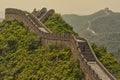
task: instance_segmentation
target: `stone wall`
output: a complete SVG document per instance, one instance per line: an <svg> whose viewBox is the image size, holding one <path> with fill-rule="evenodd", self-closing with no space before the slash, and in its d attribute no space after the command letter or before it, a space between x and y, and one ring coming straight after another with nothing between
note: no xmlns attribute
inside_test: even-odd
<svg viewBox="0 0 120 80"><path fill-rule="evenodd" d="M50 16L56 12L52 9L50 10L43 15L39 20L44 23L48 18Z"/></svg>
<svg viewBox="0 0 120 80"><path fill-rule="evenodd" d="M32 14L36 16L38 19L42 17L46 12L47 14L47 9L46 8L42 8L41 10L36 11L36 9L33 10Z"/></svg>
<svg viewBox="0 0 120 80"><path fill-rule="evenodd" d="M99 65L104 72L110 79L111 80L116 80L104 67L99 61L96 57L89 44L87 40L83 38L72 36L74 35L68 34L61 34L53 33L48 29L47 28L44 24L37 19L37 17L36 17L32 14L28 12L24 11L23 11L16 9L7 8L6 10L5 17L7 19L15 19L19 21L24 23L24 25L32 31L39 37L40 37L41 41L41 44L44 46L46 46L53 43L57 44L61 46L69 47L71 50L72 54L78 61L79 67L81 68L85 75L85 80L101 80L101 79L97 73L95 73L95 72L88 63L90 62L85 58L85 57L81 51L81 48L80 48L78 43L82 41L86 43L91 51L91 56L92 54L94 59L95 57L95 60L91 62L94 62ZM48 17L47 12L46 16L43 17L47 18Z"/></svg>
<svg viewBox="0 0 120 80"><path fill-rule="evenodd" d="M38 18L43 24L49 17L50 16L56 12L52 9L51 8L48 12L46 8L42 8L41 10L36 11L36 9L33 10L32 14Z"/></svg>
<svg viewBox="0 0 120 80"><path fill-rule="evenodd" d="M19 21L25 23L23 24L33 32L37 34L39 33L39 30L35 27L34 26L27 17L23 11L16 9L7 8L5 12L5 18L8 19L15 19Z"/></svg>

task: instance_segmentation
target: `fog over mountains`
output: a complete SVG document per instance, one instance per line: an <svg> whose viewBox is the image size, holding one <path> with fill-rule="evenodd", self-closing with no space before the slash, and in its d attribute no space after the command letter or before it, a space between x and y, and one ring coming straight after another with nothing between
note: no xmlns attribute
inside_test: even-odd
<svg viewBox="0 0 120 80"><path fill-rule="evenodd" d="M86 38L91 42L95 43L99 45L102 45L107 47L109 52L117 52L118 50L119 48L120 50L120 13L118 12L114 12L108 8L106 8L104 9L99 11L93 14L89 15L79 16L80 15L69 14L63 15L64 20L66 20L74 29L80 36Z"/></svg>

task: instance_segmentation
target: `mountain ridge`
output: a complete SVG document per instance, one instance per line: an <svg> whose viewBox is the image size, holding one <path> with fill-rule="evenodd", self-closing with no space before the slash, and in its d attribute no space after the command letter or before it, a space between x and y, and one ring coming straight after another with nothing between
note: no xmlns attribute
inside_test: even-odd
<svg viewBox="0 0 120 80"><path fill-rule="evenodd" d="M108 8L106 8L101 10L100 10L92 14L88 15L80 16L81 15L76 15L72 14L74 15L67 14L69 15L64 15L62 16L65 21L66 19L66 22L70 24L79 35L83 37L88 39L91 43L98 43L96 44L101 45L107 47L108 47L108 52L117 52L117 51L120 47L120 45L117 44L120 44L120 43L119 39L120 40L118 36L120 35L120 26L119 28L120 24L119 25L120 21L120 13L118 12L114 12ZM113 43L115 44L112 44Z"/></svg>

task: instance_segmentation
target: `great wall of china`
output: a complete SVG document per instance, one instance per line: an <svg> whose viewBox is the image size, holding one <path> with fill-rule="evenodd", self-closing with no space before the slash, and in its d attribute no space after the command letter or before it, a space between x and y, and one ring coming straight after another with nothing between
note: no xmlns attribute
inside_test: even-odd
<svg viewBox="0 0 120 80"><path fill-rule="evenodd" d="M8 19L15 19L19 21L24 23L24 25L37 35L41 40L41 44L44 46L54 43L55 43L61 46L69 47L71 49L72 55L76 58L77 58L78 63L80 68L84 72L85 76L85 80L116 80L116 78L109 72L107 70L100 62L95 55L95 54L91 47L89 43L86 39L78 37L73 36L75 35L67 34L62 34L52 33L43 23L49 16L50 15L54 13L54 10L49 10L48 12L46 8L44 8L39 11L34 10L32 13L31 13L17 9L9 8L7 8L5 12L5 18Z"/></svg>

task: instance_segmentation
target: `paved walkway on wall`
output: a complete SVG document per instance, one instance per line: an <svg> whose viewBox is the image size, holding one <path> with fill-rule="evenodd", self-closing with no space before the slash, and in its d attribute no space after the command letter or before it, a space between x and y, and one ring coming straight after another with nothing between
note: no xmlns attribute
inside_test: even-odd
<svg viewBox="0 0 120 80"><path fill-rule="evenodd" d="M102 80L111 80L100 67L96 62L92 62L94 63L91 62L89 63L88 63L91 67L98 75Z"/></svg>
<svg viewBox="0 0 120 80"><path fill-rule="evenodd" d="M76 40L73 45L73 46L72 50L73 48L76 49L80 47L81 47L80 49L80 53L84 54L83 56L84 56L84 59L85 57L88 63L87 67L86 64L84 67L88 68L88 65L92 67L91 68L95 71L96 75L97 73L99 77L103 80L111 80L111 79L109 78L113 76L110 75L110 77L106 74L108 74L106 70L106 72L104 72L104 68L103 70L96 62L96 59L92 59L95 58L94 54L91 53L94 53L90 50L92 50L91 47L90 47L88 42L86 42L88 41L82 38L78 38L78 40L74 35L75 40ZM22 14L23 16L23 12L26 14L24 16L26 21L25 24L28 25L27 21L29 21L31 25L30 28L33 29L37 34L39 31L40 30L42 32L47 33L51 33L51 31L41 22L33 15L32 14L25 11L22 12L20 11L22 10L17 10L22 13L20 16L19 14L20 13L16 13L17 9L13 10L15 9L10 10L12 9L8 9L8 12L7 10L6 15L9 14L18 15L17 19L18 17L18 20L22 21L21 20L21 16ZM91 22L87 22L89 23L89 27L92 27L91 26ZM94 74L89 74L91 75L87 74L90 76L93 76L94 79ZM12 17L8 15L9 17L6 18L11 18L13 19L14 17L13 18ZM77 43L82 43L80 44L82 46L79 46L79 44L75 44ZM85 51L83 50L82 52L82 48L84 49L85 47ZM88 28L88 30L90 30L92 29ZM15 11L16 12L11 12L11 11ZM117 79L112 79L112 80L116 80ZM96 33L94 31L91 32ZM87 70L89 69L85 69L85 71ZM61 44L63 44L62 41ZM89 72L91 70L90 68ZM64 36L60 37L61 38ZM39 30L37 30L38 28ZM83 53L87 53L85 54ZM93 62L94 60L94 64ZM20 17L20 20L19 18ZM75 45L77 46L74 46ZM95 78L97 80L98 78L97 79Z"/></svg>
<svg viewBox="0 0 120 80"><path fill-rule="evenodd" d="M46 30L45 27L37 25L34 21L34 20L29 17L30 13L29 15L26 11L25 14L27 17L31 22L33 24L41 31L47 33L48 33L50 32ZM34 17L34 16L33 15L33 17ZM36 19L37 19L37 18L36 17ZM41 22L41 24L42 24L42 23Z"/></svg>

